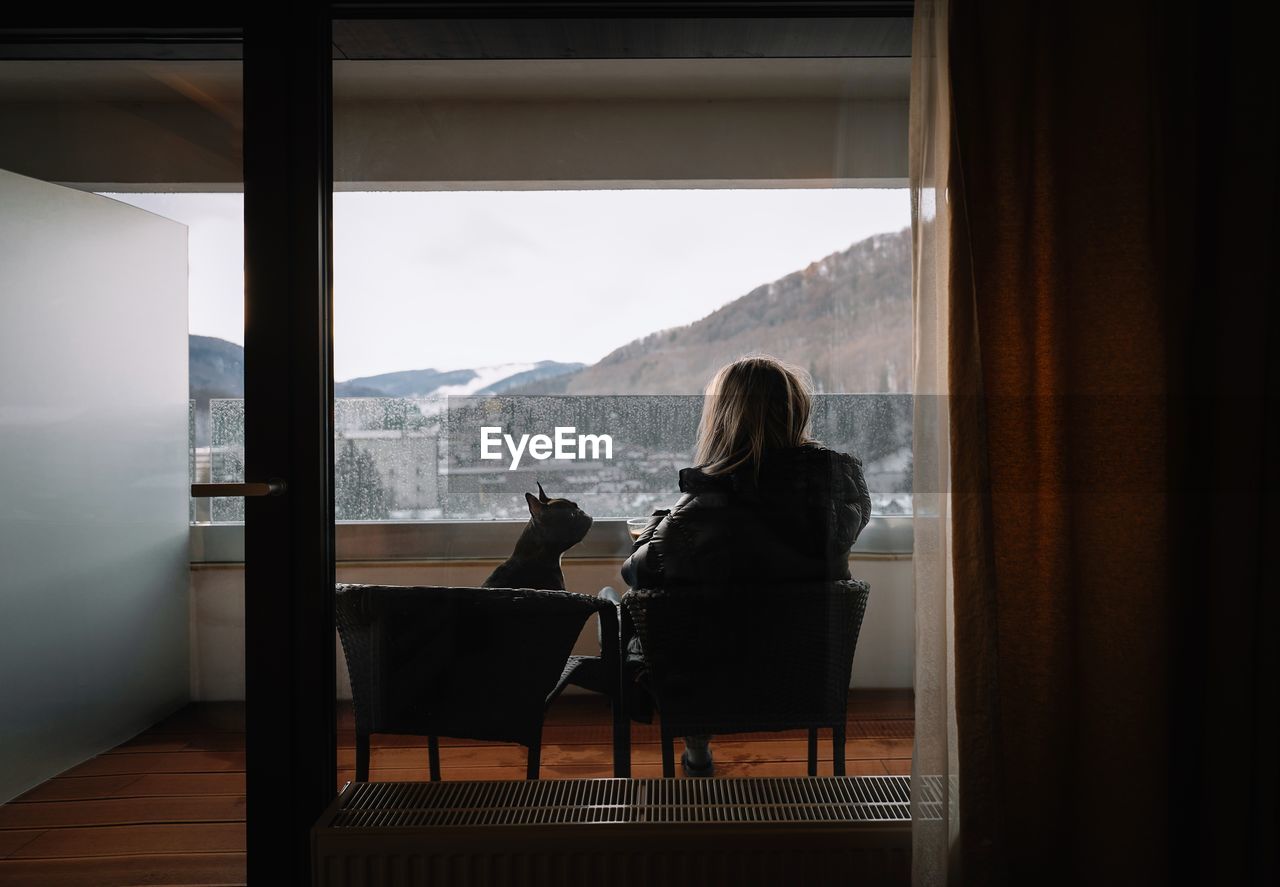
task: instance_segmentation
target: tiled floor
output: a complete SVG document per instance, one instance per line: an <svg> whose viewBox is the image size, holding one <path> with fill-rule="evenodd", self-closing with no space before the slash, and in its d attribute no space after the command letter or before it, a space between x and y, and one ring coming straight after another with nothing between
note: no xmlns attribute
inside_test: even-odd
<svg viewBox="0 0 1280 887"><path fill-rule="evenodd" d="M87 761L0 807L0 885L78 885L157 884L218 885L244 883L245 862L244 709L241 703L198 703L188 707L117 748ZM846 756L849 775L909 773L913 731L910 691L851 691ZM548 714L543 740L541 778L611 777L610 712L600 697L561 697ZM805 734L747 734L712 742L719 776L804 775L807 750ZM463 740L440 740L443 779L523 779L527 752L521 747ZM370 764L372 780L427 779L425 737L374 737ZM633 776L661 776L660 749L656 725L633 725ZM338 786L353 778L354 738L349 706L339 712ZM820 746L820 773L831 773L829 739Z"/></svg>

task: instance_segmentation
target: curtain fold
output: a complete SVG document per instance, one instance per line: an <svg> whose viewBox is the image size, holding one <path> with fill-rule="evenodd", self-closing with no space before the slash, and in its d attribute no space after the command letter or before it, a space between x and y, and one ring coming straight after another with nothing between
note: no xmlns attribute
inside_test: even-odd
<svg viewBox="0 0 1280 887"><path fill-rule="evenodd" d="M913 235L913 376L915 389L913 427L913 470L915 633L915 739L912 770L913 882L917 885L945 884L959 873L952 870L959 839L959 763L955 708L951 551L949 364L951 230L948 179L951 169L950 116L946 0L919 0L914 14L910 114L910 177Z"/></svg>

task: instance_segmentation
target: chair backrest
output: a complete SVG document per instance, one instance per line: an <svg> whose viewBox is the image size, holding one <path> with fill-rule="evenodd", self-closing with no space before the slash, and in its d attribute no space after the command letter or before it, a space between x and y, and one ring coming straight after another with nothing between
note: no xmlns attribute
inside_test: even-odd
<svg viewBox="0 0 1280 887"><path fill-rule="evenodd" d="M644 678L658 705L665 734L672 736L783 730L840 724L844 722L852 661L870 587L860 580L751 586L694 586L655 590L635 589L624 595L623 606L642 643L646 673Z"/></svg>
<svg viewBox="0 0 1280 887"><path fill-rule="evenodd" d="M338 585L336 591L337 625L351 678L357 732L432 735L529 743L538 739L547 696L555 688L585 621L593 614L613 605L589 596L567 592L518 589Z"/></svg>

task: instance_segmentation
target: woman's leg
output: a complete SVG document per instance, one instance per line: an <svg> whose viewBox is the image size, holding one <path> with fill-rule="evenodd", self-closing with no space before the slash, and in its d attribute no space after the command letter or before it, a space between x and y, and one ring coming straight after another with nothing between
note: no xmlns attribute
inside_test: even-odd
<svg viewBox="0 0 1280 887"><path fill-rule="evenodd" d="M629 637L623 636L622 663L625 687L623 693L631 719L643 723L653 723L653 702L649 694L635 677L643 668L643 652L639 637L633 634ZM597 593L597 597L620 606L623 598L613 587L605 586ZM597 639L602 642L600 624L597 619ZM625 617L622 621L622 628L627 628Z"/></svg>
<svg viewBox="0 0 1280 887"><path fill-rule="evenodd" d="M626 646L623 652L624 656L638 663L643 659L643 653L638 636L633 636L625 640ZM613 587L605 586L598 592L597 597L611 602L617 605L621 604L622 597ZM602 645L601 624L597 620L597 639Z"/></svg>
<svg viewBox="0 0 1280 887"><path fill-rule="evenodd" d="M605 586L598 592L597 597L608 600L616 604L621 603L621 596L612 586Z"/></svg>
<svg viewBox="0 0 1280 887"><path fill-rule="evenodd" d="M609 586L605 586L598 592L597 597L617 605L621 604L621 597L613 587ZM599 619L597 622L597 640L603 648L602 637L602 627Z"/></svg>
<svg viewBox="0 0 1280 887"><path fill-rule="evenodd" d="M712 755L709 745L710 735L699 735L684 737L685 750L682 759L685 769L692 775L709 775L712 767Z"/></svg>

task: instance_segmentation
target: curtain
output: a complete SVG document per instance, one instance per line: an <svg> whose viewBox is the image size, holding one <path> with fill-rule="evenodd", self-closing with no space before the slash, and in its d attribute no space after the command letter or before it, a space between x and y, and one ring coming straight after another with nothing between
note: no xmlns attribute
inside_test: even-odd
<svg viewBox="0 0 1280 887"><path fill-rule="evenodd" d="M955 718L950 506L949 341L950 212L948 186L950 167L950 100L947 69L947 0L918 0L914 14L910 111L910 180L913 234L913 376L915 387L913 429L913 475L915 627L915 741L912 766L913 880L916 885L947 884L952 848L958 839L958 750Z"/></svg>
<svg viewBox="0 0 1280 887"><path fill-rule="evenodd" d="M1276 84L1262 32L1227 14L1196 18L1163 4L1124 4L1099 12L1076 4L1029 4L1007 0L917 2L912 83L911 184L915 201L917 744L913 769L915 883L1166 883L1181 873L1205 883L1272 883L1275 874L1276 720L1276 606L1266 559L1276 540L1278 350L1274 301L1277 186Z"/></svg>
<svg viewBox="0 0 1280 887"><path fill-rule="evenodd" d="M948 106L933 113L933 138L917 137L916 149L933 156L949 187L947 265L920 279L916 297L945 327L918 326L918 362L938 364L934 438L945 443L949 472L938 469L939 500L950 508L936 550L951 585L918 572L920 736L946 735L951 784L946 857L925 823L917 827L916 881L937 884L944 870L955 883L1079 883L1104 878L1138 883L1164 880L1159 842L1167 827L1168 699L1161 677L1167 654L1168 516L1166 493L1164 304L1156 253L1156 181L1150 170L1156 92L1146 20L1140 8L1108 13L1106 27L1064 5L959 1L932 9L932 39ZM942 762L934 743L921 742L916 770L934 774ZM938 668L937 651L946 649L949 669ZM1143 798L1141 817L1125 799ZM931 690L948 676L950 693ZM929 696L946 698L940 712Z"/></svg>
<svg viewBox="0 0 1280 887"><path fill-rule="evenodd" d="M1168 827L1167 590L1170 531L1167 493L1165 282L1159 260L1159 183L1151 168L1160 153L1159 121L1151 113L1161 96L1152 50L1150 11L1137 4L1108 11L1104 28L1093 15L1068 4L956 3L951 28L954 147L965 212L954 227L965 245L963 269L953 264L951 297L965 323L952 326L951 352L972 351L974 374L952 393L970 408L952 411L953 485L959 491L955 532L967 545L954 562L956 623L972 630L956 639L965 698L958 703L962 765L966 741L983 754L984 798L963 810L965 881L1166 883L1163 839Z"/></svg>

